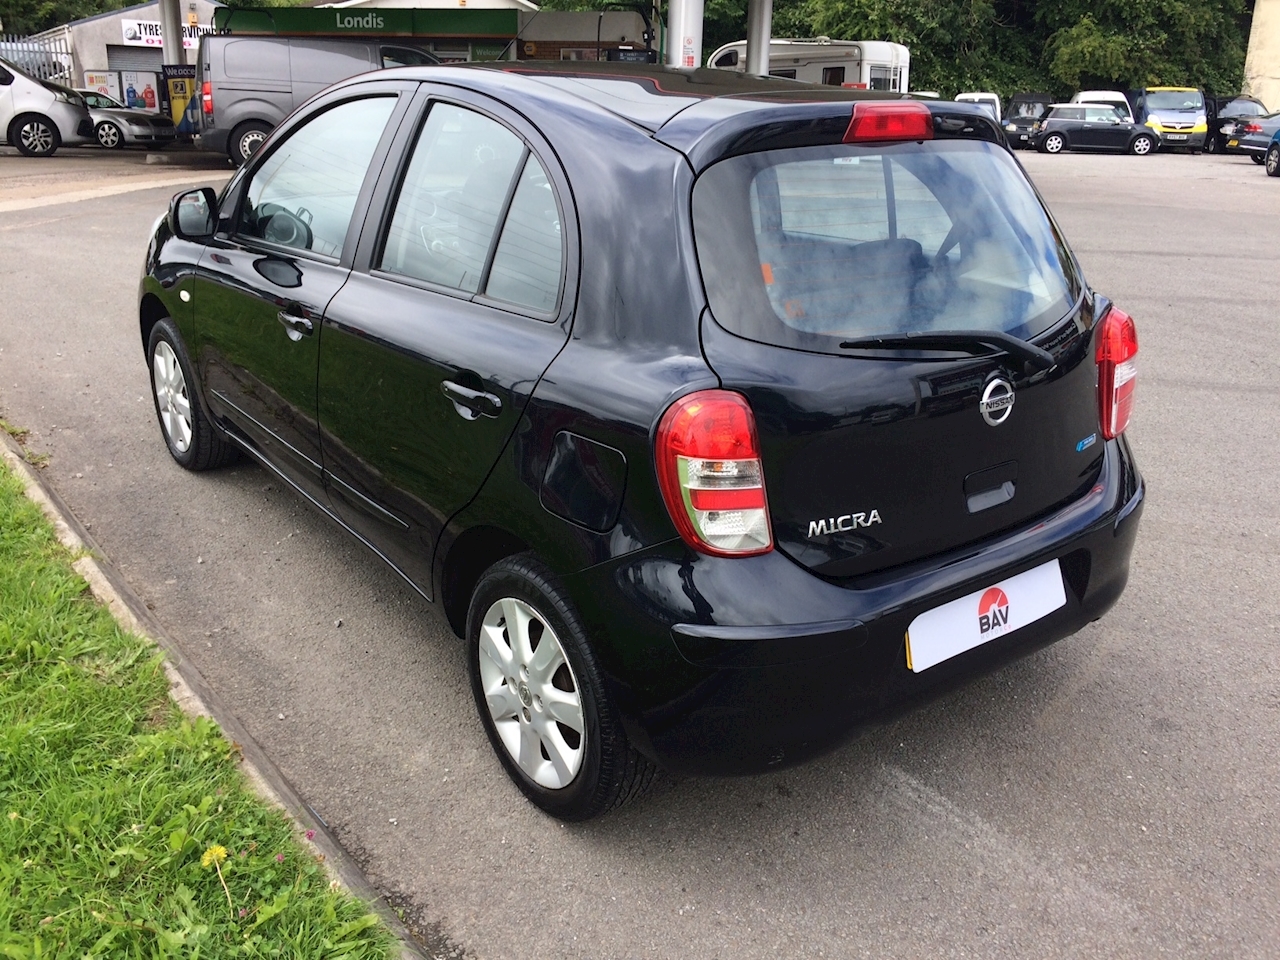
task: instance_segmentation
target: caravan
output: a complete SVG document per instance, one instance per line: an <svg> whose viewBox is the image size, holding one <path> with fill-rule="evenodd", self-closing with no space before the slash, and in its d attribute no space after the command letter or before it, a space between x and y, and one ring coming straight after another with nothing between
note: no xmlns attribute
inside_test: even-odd
<svg viewBox="0 0 1280 960"><path fill-rule="evenodd" d="M774 39L770 42L769 73L773 76L847 88L907 92L910 54L905 45L882 41L848 41L819 37L814 39ZM742 40L719 47L708 59L708 67L745 72L746 41Z"/></svg>

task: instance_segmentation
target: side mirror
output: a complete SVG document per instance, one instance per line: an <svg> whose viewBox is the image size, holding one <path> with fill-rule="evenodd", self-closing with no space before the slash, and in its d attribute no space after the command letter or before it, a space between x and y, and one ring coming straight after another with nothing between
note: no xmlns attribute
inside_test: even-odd
<svg viewBox="0 0 1280 960"><path fill-rule="evenodd" d="M216 231L217 223L217 196L212 188L204 187L176 195L171 199L169 211L169 222L174 235L181 239L195 241L206 240L212 237Z"/></svg>

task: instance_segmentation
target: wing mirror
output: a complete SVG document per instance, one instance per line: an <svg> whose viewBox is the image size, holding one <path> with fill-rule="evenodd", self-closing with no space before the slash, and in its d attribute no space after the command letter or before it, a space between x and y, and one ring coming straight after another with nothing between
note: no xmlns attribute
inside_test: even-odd
<svg viewBox="0 0 1280 960"><path fill-rule="evenodd" d="M205 187L178 194L171 199L169 211L169 221L173 234L180 239L195 241L206 240L213 236L217 227L217 197L213 188Z"/></svg>

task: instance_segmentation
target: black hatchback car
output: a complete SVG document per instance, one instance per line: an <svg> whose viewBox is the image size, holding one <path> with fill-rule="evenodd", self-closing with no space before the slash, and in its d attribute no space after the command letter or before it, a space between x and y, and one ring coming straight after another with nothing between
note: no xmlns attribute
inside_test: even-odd
<svg viewBox="0 0 1280 960"><path fill-rule="evenodd" d="M1137 343L1133 320L1093 291L993 119L979 108L704 71L641 66L505 64L393 70L336 85L292 115L223 189L181 193L155 230L140 287L140 325L164 439L178 464L199 471L246 452L367 545L439 608L466 645L476 705L500 762L528 797L558 818L589 818L644 791L657 767L683 773L750 773L804 760L890 705L935 692L1074 632L1110 608L1125 585L1145 490L1124 435L1133 405Z"/></svg>
<svg viewBox="0 0 1280 960"><path fill-rule="evenodd" d="M1053 105L1041 119L1034 124L1027 142L1029 146L1042 152L1054 154L1067 150L1098 151L1130 153L1142 156L1155 153L1159 146L1159 136L1144 125L1129 122L1115 107L1104 104L1074 103Z"/></svg>

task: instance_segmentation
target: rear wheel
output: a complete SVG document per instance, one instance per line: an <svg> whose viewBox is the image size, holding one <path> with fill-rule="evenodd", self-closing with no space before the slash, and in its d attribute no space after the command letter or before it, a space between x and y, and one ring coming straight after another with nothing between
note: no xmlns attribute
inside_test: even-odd
<svg viewBox="0 0 1280 960"><path fill-rule="evenodd" d="M55 124L47 118L36 114L28 114L17 117L10 126L7 139L22 154L29 157L45 157L53 155L61 144L60 134Z"/></svg>
<svg viewBox="0 0 1280 960"><path fill-rule="evenodd" d="M1139 134L1133 141L1129 149L1133 154L1141 156L1147 155L1153 152L1155 144L1153 139L1149 136L1144 134Z"/></svg>
<svg viewBox="0 0 1280 960"><path fill-rule="evenodd" d="M200 471L217 467L236 459L237 449L217 431L205 415L199 400L191 365L180 335L172 320L166 317L155 323L148 341L148 358L150 362L153 399L164 439L173 458L186 470Z"/></svg>
<svg viewBox="0 0 1280 960"><path fill-rule="evenodd" d="M1265 158L1265 168L1268 176L1276 177L1280 176L1280 144L1272 143L1267 152Z"/></svg>
<svg viewBox="0 0 1280 960"><path fill-rule="evenodd" d="M473 695L489 739L508 775L531 801L553 817L574 821L587 820L642 795L652 783L656 769L630 745L604 688L603 675L571 603L548 569L526 554L499 561L484 574L473 593L466 622Z"/></svg>
<svg viewBox="0 0 1280 960"><path fill-rule="evenodd" d="M1205 152L1211 154L1215 154L1222 152L1222 148L1219 144L1217 136L1211 135L1206 138L1204 149Z"/></svg>
<svg viewBox="0 0 1280 960"><path fill-rule="evenodd" d="M1255 153L1250 153L1250 157L1253 162L1260 165L1265 164L1265 154Z"/></svg>
<svg viewBox="0 0 1280 960"><path fill-rule="evenodd" d="M1044 140L1042 146L1042 150L1047 153L1054 154L1062 152L1066 146L1065 136L1055 133L1047 136Z"/></svg>
<svg viewBox="0 0 1280 960"><path fill-rule="evenodd" d="M109 149L117 149L123 147L123 133L115 124L105 120L95 127L95 135L98 143L103 147Z"/></svg>
<svg viewBox="0 0 1280 960"><path fill-rule="evenodd" d="M268 124L258 121L249 121L237 127L230 138L228 151L232 160L236 165L240 165L247 161L260 147L270 133L272 128Z"/></svg>

